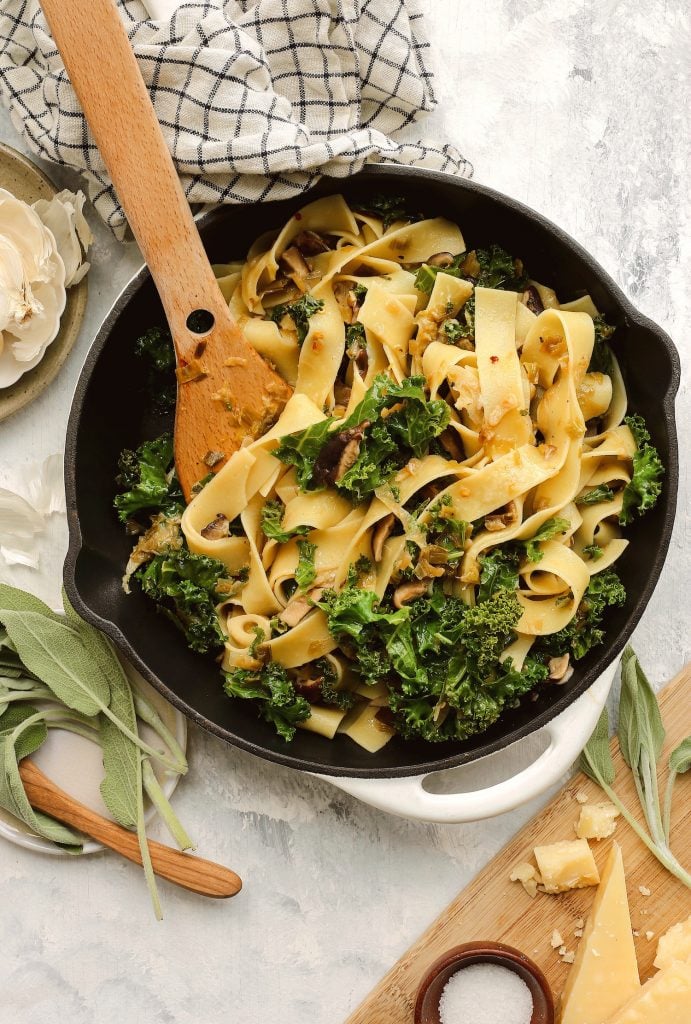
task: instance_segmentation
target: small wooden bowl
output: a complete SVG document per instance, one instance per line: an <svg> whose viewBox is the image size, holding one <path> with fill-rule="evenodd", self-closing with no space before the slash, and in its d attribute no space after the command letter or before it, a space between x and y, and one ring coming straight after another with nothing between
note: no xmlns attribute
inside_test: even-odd
<svg viewBox="0 0 691 1024"><path fill-rule="evenodd" d="M459 969L478 963L490 963L507 968L519 975L529 988L533 1001L531 1024L554 1024L555 1018L553 997L548 983L542 971L526 956L518 950L500 943L486 942L473 942L457 946L450 950L435 962L424 977L419 987L415 1007L415 1024L441 1024L439 1006L443 989L453 974Z"/></svg>

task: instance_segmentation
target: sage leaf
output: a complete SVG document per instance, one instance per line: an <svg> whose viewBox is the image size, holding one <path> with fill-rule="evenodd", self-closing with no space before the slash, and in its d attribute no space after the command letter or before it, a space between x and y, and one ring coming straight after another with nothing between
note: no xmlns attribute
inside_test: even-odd
<svg viewBox="0 0 691 1024"><path fill-rule="evenodd" d="M691 767L691 736L684 739L671 753L669 757L669 773L666 791L663 818L664 835L668 844L669 841L673 790L677 775L686 773Z"/></svg>
<svg viewBox="0 0 691 1024"><path fill-rule="evenodd" d="M628 645L622 657L621 690L619 709L618 739L622 754L628 766L634 768L638 763L643 749L647 750L653 761L657 761L661 752L665 736L665 731L662 721L656 696L632 648Z"/></svg>
<svg viewBox="0 0 691 1024"><path fill-rule="evenodd" d="M602 712L594 731L582 753L579 763L580 770L589 777L599 784L604 783L611 787L615 779L615 768L610 749L609 730L609 718L606 706Z"/></svg>
<svg viewBox="0 0 691 1024"><path fill-rule="evenodd" d="M15 611L0 607L0 616L23 663L46 684L63 704L88 716L95 716L110 704L110 691L107 679L94 669L93 663L87 653L79 636L72 627L57 617L48 617L35 611Z"/></svg>
<svg viewBox="0 0 691 1024"><path fill-rule="evenodd" d="M0 726L0 806L22 821L35 833L76 853L81 852L82 839L75 832L46 815L33 809L27 798L19 772L18 761L37 750L47 735L46 723L41 721L41 713L28 705L10 707L3 717Z"/></svg>
<svg viewBox="0 0 691 1024"><path fill-rule="evenodd" d="M34 612L55 620L60 620L60 616L46 604L34 595L15 587L0 583L0 609L5 609L22 612ZM0 648L2 643L0 638Z"/></svg>

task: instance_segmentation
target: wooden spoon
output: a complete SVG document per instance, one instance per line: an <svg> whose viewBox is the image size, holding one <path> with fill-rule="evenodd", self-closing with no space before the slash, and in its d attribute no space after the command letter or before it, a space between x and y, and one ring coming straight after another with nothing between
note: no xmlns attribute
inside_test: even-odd
<svg viewBox="0 0 691 1024"><path fill-rule="evenodd" d="M231 316L208 260L114 0L41 0L44 13L102 158L158 290L173 337L178 363L178 389L175 428L175 462L183 493L189 502L194 484L221 466L249 434L256 438L271 423L290 396L291 388L252 348ZM91 166L99 167L98 155L94 152ZM123 395L123 415L127 415L127 395Z"/></svg>
<svg viewBox="0 0 691 1024"><path fill-rule="evenodd" d="M67 794L46 777L40 769L28 757L20 763L20 773L28 799L33 807L73 827L120 854L127 859L141 865L142 861L138 839L134 834L94 812ZM190 891L213 898L227 898L239 893L243 883L235 872L213 862L181 852L154 841L148 841L154 873Z"/></svg>

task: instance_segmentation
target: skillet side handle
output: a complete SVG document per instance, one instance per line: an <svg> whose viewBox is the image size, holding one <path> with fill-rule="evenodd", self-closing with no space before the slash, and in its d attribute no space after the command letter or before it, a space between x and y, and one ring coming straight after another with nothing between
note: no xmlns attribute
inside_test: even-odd
<svg viewBox="0 0 691 1024"><path fill-rule="evenodd" d="M344 778L324 775L318 776L347 793L376 808L405 818L442 824L465 823L490 818L514 809L540 795L561 779L569 770L592 734L606 701L618 664L618 657L585 693L561 714L546 725L542 731L549 737L549 746L534 762L511 778L482 790L464 793L441 794L428 792L423 785L427 775L390 779L374 779Z"/></svg>
<svg viewBox="0 0 691 1024"><path fill-rule="evenodd" d="M124 26L114 0L41 0L41 5L96 144L160 294L180 358L192 359L200 337L186 328L187 315L197 309L209 309L220 324L228 320L228 310L208 260Z"/></svg>

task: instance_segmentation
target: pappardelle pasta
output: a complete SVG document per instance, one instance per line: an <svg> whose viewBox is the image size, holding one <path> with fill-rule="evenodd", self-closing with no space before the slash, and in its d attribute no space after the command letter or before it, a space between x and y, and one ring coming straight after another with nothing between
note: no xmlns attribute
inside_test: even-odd
<svg viewBox="0 0 691 1024"><path fill-rule="evenodd" d="M303 728L332 739L339 732L374 753L395 735L428 741L461 740L486 729L530 690L567 681L575 661L604 638L601 622L606 606L624 603L625 591L612 567L628 545L621 528L656 502L663 470L640 417L628 414L623 376L607 341L611 332L588 295L562 304L552 289L528 278L524 266L497 246L468 250L458 225L442 217L409 216L398 200L373 199L368 209L350 206L342 196L328 196L303 207L278 233L259 237L244 262L216 268L221 288L246 337L295 390L272 428L230 456L209 452L210 474L186 508L175 483L169 437L122 455L120 480L127 490L115 500L122 519L141 533L127 568L125 586L132 578L180 624L195 651L219 651L225 686L230 697L250 698L286 740ZM155 348L165 336L150 332L139 344ZM147 529L137 517L154 512Z"/></svg>

